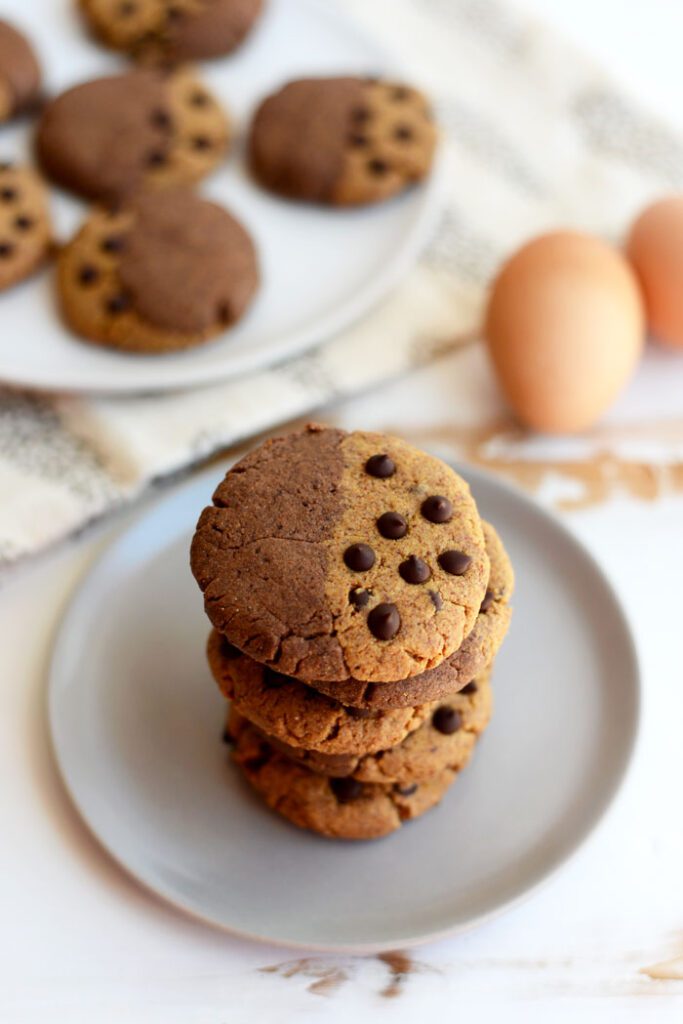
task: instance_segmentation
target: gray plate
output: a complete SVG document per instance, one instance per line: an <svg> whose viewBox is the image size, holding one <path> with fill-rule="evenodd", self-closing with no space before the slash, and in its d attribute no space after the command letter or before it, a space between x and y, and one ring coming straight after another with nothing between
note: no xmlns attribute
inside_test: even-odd
<svg viewBox="0 0 683 1024"><path fill-rule="evenodd" d="M214 468L161 501L113 544L84 579L63 621L52 661L49 697L50 722L56 755L66 785L85 822L119 863L153 892L205 921L245 936L286 945L360 952L407 946L472 926L524 897L573 853L606 810L624 774L633 747L639 711L638 666L630 631L615 595L594 561L564 527L522 494L479 472L465 469L481 511L500 530L517 572L513 625L495 666L495 716L472 762L438 808L384 840L352 844L326 840L298 830L267 810L229 766L221 736L225 706L204 665L204 644L208 629L200 595L187 567L191 528L220 475Z"/></svg>

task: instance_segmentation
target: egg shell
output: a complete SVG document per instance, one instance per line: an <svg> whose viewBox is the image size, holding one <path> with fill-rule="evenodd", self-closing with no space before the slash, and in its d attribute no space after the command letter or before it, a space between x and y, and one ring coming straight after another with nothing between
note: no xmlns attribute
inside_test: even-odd
<svg viewBox="0 0 683 1024"><path fill-rule="evenodd" d="M669 346L683 347L683 196L677 195L664 198L645 209L633 224L627 243L627 253L638 276L643 292L648 325L654 337Z"/></svg>
<svg viewBox="0 0 683 1024"><path fill-rule="evenodd" d="M486 312L485 331L490 355L502 389L520 420L536 430L552 433L578 432L594 424L623 388L638 361L644 342L644 314L641 294L635 274L620 252L598 238L571 231L559 231L538 237L516 252L502 268L492 287Z"/></svg>

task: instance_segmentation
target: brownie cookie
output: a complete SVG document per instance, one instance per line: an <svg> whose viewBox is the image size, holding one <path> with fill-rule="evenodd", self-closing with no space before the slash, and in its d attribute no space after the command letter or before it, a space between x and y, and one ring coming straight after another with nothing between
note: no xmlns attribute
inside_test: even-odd
<svg viewBox="0 0 683 1024"><path fill-rule="evenodd" d="M431 669L458 648L474 626L488 585L489 565L481 523L467 484L450 467L397 438L311 426L302 431L266 442L232 468L214 494L214 504L202 513L192 542L191 568L204 594L206 611L214 626L249 657L305 682L348 680L383 682L408 678Z"/></svg>
<svg viewBox="0 0 683 1024"><path fill-rule="evenodd" d="M489 671L447 699L427 705L428 713L422 724L398 744L388 749L374 752L368 750L361 756L346 754L331 756L316 750L306 751L297 746L287 745L268 736L264 736L277 750L315 772L334 777L353 777L362 782L411 784L426 781L448 768L454 771L460 770L471 756L479 736L489 723L492 709L492 694Z"/></svg>
<svg viewBox="0 0 683 1024"><path fill-rule="evenodd" d="M88 198L113 201L126 197L142 185L165 186L196 182L210 172L223 158L228 145L229 129L227 118L216 101L194 75L183 69L170 73L140 69L124 74L90 81L67 90L47 105L40 120L37 135L37 152L47 174L58 184Z"/></svg>
<svg viewBox="0 0 683 1024"><path fill-rule="evenodd" d="M437 804L458 774L448 768L425 783L409 787L372 783L362 783L354 779L334 779L315 773L279 754L247 720L233 712L230 724L230 735L235 744L233 758L251 784L264 798L268 806L298 826L331 837L349 839L367 839L378 838L398 829L405 821L419 816Z"/></svg>
<svg viewBox="0 0 683 1024"><path fill-rule="evenodd" d="M95 211L71 242L64 247L58 259L58 290L65 319L78 334L93 342L136 353L159 353L195 345L225 330L242 317L258 285L258 265L253 243L243 226L224 209L193 194L188 188L143 191L114 213Z"/></svg>
<svg viewBox="0 0 683 1024"><path fill-rule="evenodd" d="M26 37L4 20L0 20L0 122L5 122L37 105L41 92L41 70L33 50Z"/></svg>
<svg viewBox="0 0 683 1024"><path fill-rule="evenodd" d="M105 44L115 49L126 51L143 62L165 63L206 59L228 54L241 44L260 15L264 0L79 0L79 5L92 32Z"/></svg>
<svg viewBox="0 0 683 1024"><path fill-rule="evenodd" d="M253 174L264 187L290 198L337 205L360 205L384 200L425 177L430 169L436 142L436 132L424 96L416 90L401 84L350 77L296 80L262 102L254 117L249 138L249 157Z"/></svg>
<svg viewBox="0 0 683 1024"><path fill-rule="evenodd" d="M209 637L207 652L210 669L221 690L236 710L270 736L294 747L318 751L330 757L378 751L399 743L423 722L431 705L376 712L367 712L345 707L333 699L318 693L307 685L285 676L244 656L215 630Z"/></svg>
<svg viewBox="0 0 683 1024"><path fill-rule="evenodd" d="M0 290L6 289L28 276L41 266L49 256L52 245L52 229L46 190L37 175L27 167L0 163Z"/></svg>

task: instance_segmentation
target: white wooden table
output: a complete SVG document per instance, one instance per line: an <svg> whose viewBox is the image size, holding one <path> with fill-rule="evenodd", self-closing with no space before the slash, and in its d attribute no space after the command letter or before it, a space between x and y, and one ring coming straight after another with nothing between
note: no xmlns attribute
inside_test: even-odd
<svg viewBox="0 0 683 1024"><path fill-rule="evenodd" d="M497 467L502 451L509 472L551 506L577 506L566 519L600 561L622 595L637 635L645 682L644 718L636 758L625 786L605 821L571 864L530 902L472 933L419 950L406 960L310 957L240 942L188 920L143 892L112 863L86 831L63 792L51 756L45 722L45 679L50 643L65 604L81 574L106 541L132 517L126 514L17 572L0 593L0 1020L9 1024L120 1022L217 1024L263 1020L425 1020L557 1022L683 1021L683 665L680 591L683 579L683 362L651 353L639 378L601 432L577 446L560 441L531 445L486 429L500 412L494 388L480 352L474 348L329 414L342 425L397 429L420 442ZM534 4L626 75L648 97L681 121L683 12L664 0L626 4L615 0L534 0ZM682 978L654 979L642 970L663 961ZM462 426L467 399L476 408L475 425Z"/></svg>

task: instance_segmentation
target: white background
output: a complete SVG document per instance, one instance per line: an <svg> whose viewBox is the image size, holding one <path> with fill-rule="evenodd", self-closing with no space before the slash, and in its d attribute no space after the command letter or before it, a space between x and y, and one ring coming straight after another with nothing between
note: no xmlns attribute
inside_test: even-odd
<svg viewBox="0 0 683 1024"><path fill-rule="evenodd" d="M496 1022L683 1021L683 980L653 981L639 969L683 955L683 659L680 648L683 565L683 499L670 498L648 503L622 498L570 516L568 521L600 560L622 595L636 631L645 677L645 714L637 756L627 784L605 822L568 868L531 902L471 934L416 951L417 969L393 1000L381 996L389 971L378 959L316 958L295 968L263 973L260 968L298 961L296 953L242 943L187 920L139 890L106 857L84 829L61 789L49 751L44 712L45 673L50 643L63 606L84 568L123 518L20 570L0 592L0 852L0 1020L13 1023L143 1021L153 1024L307 1020L413 1021L419 1018ZM630 82L639 94L683 127L682 9L669 0L526 0ZM447 419L456 358L332 413L344 425L375 427L402 425L405 432ZM333 981L326 995L310 990L323 974ZM486 369L477 363L472 371L485 377ZM683 410L683 363L679 408Z"/></svg>

